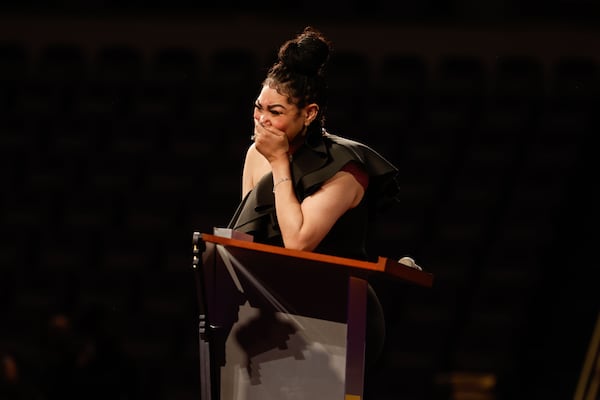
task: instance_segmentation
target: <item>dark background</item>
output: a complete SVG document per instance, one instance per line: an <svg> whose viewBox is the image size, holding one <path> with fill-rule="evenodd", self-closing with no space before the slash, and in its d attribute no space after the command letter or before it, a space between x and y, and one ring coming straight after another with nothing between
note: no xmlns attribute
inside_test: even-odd
<svg viewBox="0 0 600 400"><path fill-rule="evenodd" d="M17 364L18 380L3 368L1 398L58 398L185 399L200 398L196 291L191 265L192 233L226 225L239 200L242 157L250 141L252 103L277 47L310 23L322 30L337 46L330 70L329 131L367 142L399 167L404 202L380 223L379 255L396 258L409 254L436 277L433 289L402 287L383 278L373 279L387 314L388 336L383 361L370 379L369 399L568 399L575 392L598 312L597 262L592 251L596 232L597 176L592 134L598 131L600 39L600 6L593 0L501 1L240 2L199 5L191 1L61 1L3 1L0 7L0 223L0 353Z"/></svg>

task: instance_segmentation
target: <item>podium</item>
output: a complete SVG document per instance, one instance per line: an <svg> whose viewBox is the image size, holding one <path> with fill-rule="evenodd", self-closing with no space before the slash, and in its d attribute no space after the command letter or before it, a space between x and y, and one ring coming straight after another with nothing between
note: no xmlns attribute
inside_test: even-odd
<svg viewBox="0 0 600 400"><path fill-rule="evenodd" d="M248 236L231 230L226 236L194 232L193 245L195 275L198 289L201 400L360 400L363 396L367 315L368 277L373 274L382 274L409 284L432 287L433 275L380 256L376 263L256 243Z"/></svg>

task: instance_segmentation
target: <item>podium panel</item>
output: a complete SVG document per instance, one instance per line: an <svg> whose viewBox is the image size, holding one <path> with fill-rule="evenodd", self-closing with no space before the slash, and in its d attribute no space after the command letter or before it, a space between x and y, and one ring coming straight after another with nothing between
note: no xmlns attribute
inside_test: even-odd
<svg viewBox="0 0 600 400"><path fill-rule="evenodd" d="M266 316L263 310L246 305L241 306L238 314L239 319L234 325L225 345L226 359L225 365L220 367L220 399L243 400L308 400L345 399L346 347L347 324L278 312Z"/></svg>
<svg viewBox="0 0 600 400"><path fill-rule="evenodd" d="M201 360L202 375L201 385L209 385L212 390L202 390L203 400L357 400L362 398L364 377L367 295L368 285L365 278L371 273L384 273L389 266L384 259L379 264L292 250L240 240L202 234L203 251L201 264L196 269L201 278L199 288L208 325L205 336L210 347L209 362ZM206 359L207 351L200 351ZM429 276L422 281L427 284Z"/></svg>

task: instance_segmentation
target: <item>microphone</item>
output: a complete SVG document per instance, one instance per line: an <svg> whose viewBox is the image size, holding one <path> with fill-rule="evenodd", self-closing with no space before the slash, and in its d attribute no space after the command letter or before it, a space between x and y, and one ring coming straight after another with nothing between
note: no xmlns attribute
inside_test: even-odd
<svg viewBox="0 0 600 400"><path fill-rule="evenodd" d="M408 256L404 256L398 260L398 264L399 263L408 267L422 271L422 268L417 264L416 263L414 259Z"/></svg>

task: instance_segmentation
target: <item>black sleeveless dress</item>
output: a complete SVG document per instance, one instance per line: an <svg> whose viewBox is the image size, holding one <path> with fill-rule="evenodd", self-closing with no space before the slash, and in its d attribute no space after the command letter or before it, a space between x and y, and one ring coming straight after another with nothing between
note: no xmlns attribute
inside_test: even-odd
<svg viewBox="0 0 600 400"><path fill-rule="evenodd" d="M300 202L320 188L323 183L332 177L349 162L353 161L359 163L369 175L369 183L362 201L358 206L346 212L336 223L314 252L368 261L375 261L377 256L369 254L369 242L376 214L398 201L399 188L395 179L398 172L397 168L371 148L361 143L324 132L322 135L315 136L296 151L291 161L291 173L296 195ZM276 215L272 176L269 172L258 183L244 198L238 207L228 226L232 229L253 235L255 242L283 246ZM367 312L367 329L366 362L367 368L375 362L382 350L385 338L385 325L382 307L373 288L369 285Z"/></svg>

